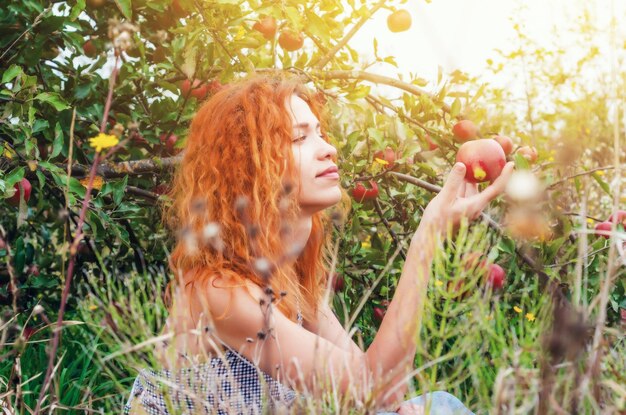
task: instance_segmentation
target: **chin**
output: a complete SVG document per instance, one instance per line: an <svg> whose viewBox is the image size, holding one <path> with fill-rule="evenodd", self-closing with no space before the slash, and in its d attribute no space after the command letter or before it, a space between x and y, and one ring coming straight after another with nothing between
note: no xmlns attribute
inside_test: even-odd
<svg viewBox="0 0 626 415"><path fill-rule="evenodd" d="M338 185L335 192L329 192L323 196L321 194L319 198L304 200L301 201L301 207L302 211L308 212L309 214L313 214L324 210L336 205L342 200L342 195L341 190Z"/></svg>

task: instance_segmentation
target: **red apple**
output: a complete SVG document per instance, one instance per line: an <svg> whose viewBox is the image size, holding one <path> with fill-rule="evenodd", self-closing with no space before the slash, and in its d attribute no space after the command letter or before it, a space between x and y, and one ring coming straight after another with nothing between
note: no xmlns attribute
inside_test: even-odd
<svg viewBox="0 0 626 415"><path fill-rule="evenodd" d="M465 164L466 168L466 180L471 183L475 183L487 181L493 182L501 173L506 163L506 159L503 148L493 139L478 139L480 140L469 141L463 144L457 152L456 161Z"/></svg>
<svg viewBox="0 0 626 415"><path fill-rule="evenodd" d="M612 223L614 221L618 222L616 223L618 224L622 224L626 229L626 211L622 210L618 210L618 211L610 215L610 216L607 220L607 221Z"/></svg>
<svg viewBox="0 0 626 415"><path fill-rule="evenodd" d="M286 51L294 51L299 49L303 46L304 42L304 38L302 34L289 29L285 29L280 33L278 41L279 45Z"/></svg>
<svg viewBox="0 0 626 415"><path fill-rule="evenodd" d="M207 91L209 95L212 95L218 92L225 87L224 86L218 79L213 79L212 81L207 84Z"/></svg>
<svg viewBox="0 0 626 415"><path fill-rule="evenodd" d="M390 147L385 147L387 148L383 151L385 152L379 150L374 153L374 159L378 158L379 159L387 161L389 163L388 164L384 166L388 169L392 169L394 167L396 158L396 154L394 150Z"/></svg>
<svg viewBox="0 0 626 415"><path fill-rule="evenodd" d="M362 182L359 182L352 191L352 195L358 202L363 203L364 201L377 199L379 191L378 190L378 186L376 182L372 180L369 181L371 189L366 189Z"/></svg>
<svg viewBox="0 0 626 415"><path fill-rule="evenodd" d="M378 307L374 307L374 313L373 313L375 320L379 322L379 323L382 322L383 319L386 313L386 310L382 308Z"/></svg>
<svg viewBox="0 0 626 415"><path fill-rule="evenodd" d="M493 287L494 290L498 290L503 288L505 280L505 273L504 269L500 266L496 264L489 264L489 273L487 279L487 284Z"/></svg>
<svg viewBox="0 0 626 415"><path fill-rule="evenodd" d="M175 148L176 143L178 139L178 137L174 134L170 134L167 138L165 133L164 133L160 135L160 142L165 145L168 154L173 154L177 153L179 149Z"/></svg>
<svg viewBox="0 0 626 415"><path fill-rule="evenodd" d="M523 157L527 159L530 163L534 163L537 160L538 156L537 150L533 147L529 146L524 146L517 150L516 154L520 154Z"/></svg>
<svg viewBox="0 0 626 415"><path fill-rule="evenodd" d="M270 16L266 16L259 20L253 25L253 29L259 31L267 40L271 40L275 37L277 30L277 23L275 18Z"/></svg>
<svg viewBox="0 0 626 415"><path fill-rule="evenodd" d="M203 100L207 97L209 89L207 84L203 83L203 81L194 78L193 82L188 79L185 79L180 86L183 97L187 97L190 95L194 97L199 101Z"/></svg>
<svg viewBox="0 0 626 415"><path fill-rule="evenodd" d="M432 140L429 134L425 134L425 139L429 147L430 152L439 148L439 145L432 141Z"/></svg>
<svg viewBox="0 0 626 415"><path fill-rule="evenodd" d="M467 141L472 140L478 137L478 129L476 125L472 121L468 120L461 120L453 126L452 131L454 135L457 142L462 143Z"/></svg>
<svg viewBox="0 0 626 415"><path fill-rule="evenodd" d="M607 239L610 239L610 234L612 227L612 222L608 221L603 222L599 223L595 226L595 234L601 236L602 236Z"/></svg>
<svg viewBox="0 0 626 415"><path fill-rule="evenodd" d="M84 52L86 56L91 57L95 57L97 53L97 50L91 39L89 39L84 43L82 47Z"/></svg>
<svg viewBox="0 0 626 415"><path fill-rule="evenodd" d="M333 291L336 292L342 292L345 287L345 283L343 277L337 273L334 273L332 277L332 281Z"/></svg>
<svg viewBox="0 0 626 415"><path fill-rule="evenodd" d="M513 143L512 139L506 136L496 135L496 136L492 138L497 141L502 147L505 154L505 155L509 155L512 152L513 148Z"/></svg>
<svg viewBox="0 0 626 415"><path fill-rule="evenodd" d="M24 201L27 203L30 198L32 187L29 181L25 177L18 183L14 184L14 188L16 191L13 196L7 199L8 203L15 207L19 206L20 199L20 195L23 195ZM23 189L23 190L18 189L20 183Z"/></svg>
<svg viewBox="0 0 626 415"><path fill-rule="evenodd" d="M151 191L156 194L159 195L163 195L167 193L171 190L169 186L166 184L165 184L161 183L163 184L159 184L153 187Z"/></svg>

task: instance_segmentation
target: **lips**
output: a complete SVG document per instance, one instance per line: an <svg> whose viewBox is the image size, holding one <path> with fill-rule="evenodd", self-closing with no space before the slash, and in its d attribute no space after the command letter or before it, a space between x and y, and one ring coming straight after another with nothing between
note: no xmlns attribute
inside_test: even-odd
<svg viewBox="0 0 626 415"><path fill-rule="evenodd" d="M337 166L331 166L317 175L316 177L318 177L331 173L337 173L338 171L338 170Z"/></svg>

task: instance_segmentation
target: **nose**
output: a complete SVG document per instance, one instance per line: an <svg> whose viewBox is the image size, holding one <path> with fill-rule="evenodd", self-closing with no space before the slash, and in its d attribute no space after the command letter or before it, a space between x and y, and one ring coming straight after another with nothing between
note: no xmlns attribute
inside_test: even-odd
<svg viewBox="0 0 626 415"><path fill-rule="evenodd" d="M322 143L320 153L322 159L326 159L329 158L332 160L336 161L337 155L337 150L333 145L326 141L322 139L321 142Z"/></svg>

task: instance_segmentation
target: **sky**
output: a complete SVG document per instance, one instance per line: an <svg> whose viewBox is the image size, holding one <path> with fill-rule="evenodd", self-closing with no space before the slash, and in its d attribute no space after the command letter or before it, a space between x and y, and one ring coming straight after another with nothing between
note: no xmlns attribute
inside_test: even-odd
<svg viewBox="0 0 626 415"><path fill-rule="evenodd" d="M582 13L583 5L589 8L592 18L602 27L608 27L611 15L617 17L621 38L626 40L626 0L433 0L429 3L425 0L410 0L405 4L397 7L407 9L412 17L412 26L407 32L393 33L388 30L386 21L390 11L380 10L349 43L365 57L373 57L372 38L377 37L379 56L394 55L399 68L386 64L374 65L369 70L390 76L413 73L436 84L439 65L446 74L458 68L472 75L479 75L485 70L487 59L497 57L496 49L510 51L516 47L515 34L511 18L517 15L524 24L524 34L546 46L554 31L565 37L559 40L568 43L566 30L575 27L576 17Z"/></svg>

